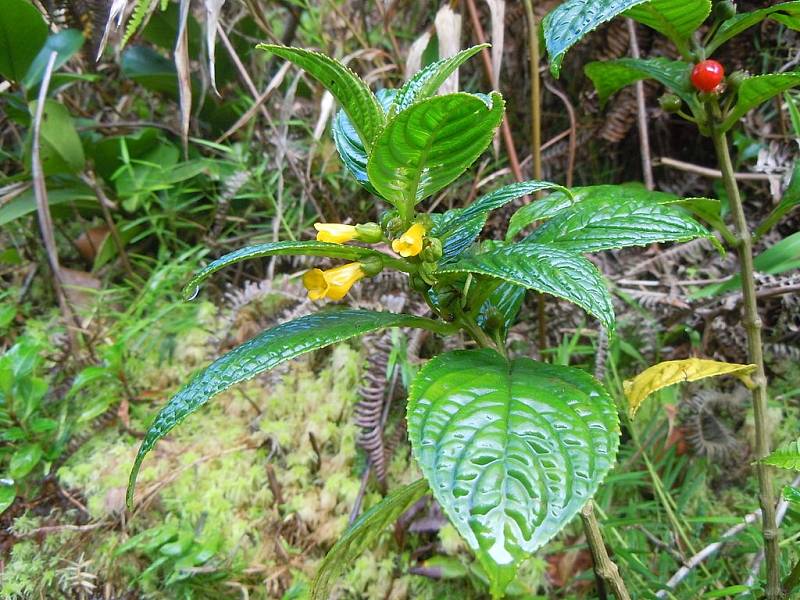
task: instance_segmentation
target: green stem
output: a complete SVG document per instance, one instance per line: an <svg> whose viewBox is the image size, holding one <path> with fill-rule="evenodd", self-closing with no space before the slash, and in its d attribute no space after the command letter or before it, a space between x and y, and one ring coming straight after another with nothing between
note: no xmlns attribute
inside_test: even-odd
<svg viewBox="0 0 800 600"><path fill-rule="evenodd" d="M712 126L712 138L734 222L737 241L743 299L743 324L746 330L749 362L756 365L756 371L753 377L754 385L752 393L755 427L755 458L760 459L768 455L770 451L767 423L768 397L767 382L765 374L761 335L762 323L758 314L753 259L751 232L745 215L739 190L735 177L726 134L716 122ZM783 597L781 589L779 555L779 534L776 522L776 505L770 468L757 460L756 467L759 485L759 500L762 511L762 533L764 541L766 564L766 600L778 600ZM712 107L717 120L721 118L719 107L716 102Z"/></svg>

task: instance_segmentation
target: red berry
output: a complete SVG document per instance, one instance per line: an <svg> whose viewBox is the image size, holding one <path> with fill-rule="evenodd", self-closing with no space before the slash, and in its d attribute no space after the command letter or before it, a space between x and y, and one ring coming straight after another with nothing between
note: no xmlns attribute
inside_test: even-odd
<svg viewBox="0 0 800 600"><path fill-rule="evenodd" d="M703 60L694 66L691 76L691 81L694 87L702 92L714 92L722 82L724 78L724 67L719 62L712 60Z"/></svg>

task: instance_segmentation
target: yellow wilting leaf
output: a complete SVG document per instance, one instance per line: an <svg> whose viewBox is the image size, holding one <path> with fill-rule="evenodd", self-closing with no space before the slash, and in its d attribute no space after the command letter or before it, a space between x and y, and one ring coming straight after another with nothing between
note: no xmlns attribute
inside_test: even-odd
<svg viewBox="0 0 800 600"><path fill-rule="evenodd" d="M681 360L667 361L651 366L631 380L626 380L623 385L624 392L629 404L629 411L631 418L635 415L644 400L654 392L674 384L682 382L691 382L710 377L722 375L733 375L739 378L749 389L754 385L749 375L757 368L754 364L747 365L696 358L690 358Z"/></svg>

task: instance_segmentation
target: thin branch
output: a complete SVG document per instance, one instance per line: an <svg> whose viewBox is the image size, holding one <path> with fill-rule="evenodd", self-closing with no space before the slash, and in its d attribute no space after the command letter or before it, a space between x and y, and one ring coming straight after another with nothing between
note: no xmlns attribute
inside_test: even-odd
<svg viewBox="0 0 800 600"><path fill-rule="evenodd" d="M617 566L610 558L604 543L598 522L594 513L594 503L591 499L581 510L581 515L588 544L593 557L595 572L607 585L618 600L630 600L630 596Z"/></svg>
<svg viewBox="0 0 800 600"><path fill-rule="evenodd" d="M705 177L717 179L722 179L723 175L721 170L701 166L667 157L661 157L655 159L653 163L656 166L663 166L673 168ZM745 180L756 181L770 181L776 178L776 175L753 173L744 173L738 172L734 174L736 180L747 181Z"/></svg>
<svg viewBox="0 0 800 600"><path fill-rule="evenodd" d="M648 190L653 190L655 186L652 168L650 145L644 88L644 82L640 80L635 83L635 87L637 104L638 126L640 143L640 149L644 183ZM626 18L627 27L629 32L631 57L634 59L640 59L640 53L636 29L636 24L632 18Z"/></svg>

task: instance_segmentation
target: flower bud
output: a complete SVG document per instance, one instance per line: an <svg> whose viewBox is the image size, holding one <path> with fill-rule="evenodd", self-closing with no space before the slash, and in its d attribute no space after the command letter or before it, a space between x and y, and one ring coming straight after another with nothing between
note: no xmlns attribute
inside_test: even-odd
<svg viewBox="0 0 800 600"><path fill-rule="evenodd" d="M420 257L423 261L436 263L443 255L443 246L441 241L437 238L425 238L422 252L420 253Z"/></svg>
<svg viewBox="0 0 800 600"><path fill-rule="evenodd" d="M365 276L369 277L373 277L380 273L383 270L384 266L383 262L379 256L369 256L360 260L362 270Z"/></svg>
<svg viewBox="0 0 800 600"><path fill-rule="evenodd" d="M355 225L356 239L362 242L373 244L381 242L383 238L383 232L380 226L376 223L371 222Z"/></svg>
<svg viewBox="0 0 800 600"><path fill-rule="evenodd" d="M716 19L725 20L732 18L737 14L737 6L730 0L723 0L715 3L713 10L713 15Z"/></svg>
<svg viewBox="0 0 800 600"><path fill-rule="evenodd" d="M681 99L676 94L666 93L659 97L659 104L662 110L666 113L676 113L681 109L682 103Z"/></svg>

